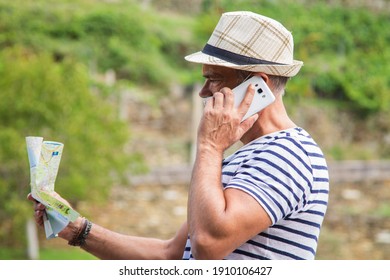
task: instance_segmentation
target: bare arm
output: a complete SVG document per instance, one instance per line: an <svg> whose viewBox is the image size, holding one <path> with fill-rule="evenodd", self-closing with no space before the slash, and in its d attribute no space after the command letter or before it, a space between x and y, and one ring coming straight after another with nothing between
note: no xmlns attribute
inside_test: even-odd
<svg viewBox="0 0 390 280"><path fill-rule="evenodd" d="M241 117L246 113L253 96L253 90L249 90L242 104L237 110L233 108L233 99L232 92L225 88L219 93L214 94L214 103L211 99L206 106L204 115L199 127L197 153L190 187L188 205L188 221L193 255L198 259L220 259L226 256L243 243L266 228L270 226L271 222L266 212L251 196L239 190L231 189L223 190L221 180L221 166L224 150L240 139L245 132L256 122L256 117L252 117L240 124Z"/></svg>
<svg viewBox="0 0 390 280"><path fill-rule="evenodd" d="M114 232L94 224L84 246L82 246L83 249L101 259L132 259L134 260L181 259L187 237L187 225L185 222L177 233L172 239L166 240L125 235Z"/></svg>
<svg viewBox="0 0 390 280"><path fill-rule="evenodd" d="M117 233L102 227L94 223L82 249L102 259L133 259L137 260L148 259L152 260L159 259L181 259L183 254L186 241L188 234L187 223L184 223L172 239L166 240L133 236ZM84 219L80 217L74 222L69 223L67 227L59 233L59 237L68 241L72 239L82 226ZM43 227L43 222L42 218L45 210L45 206L35 200L30 194L27 199L34 201L34 206L35 212L34 216L37 224ZM56 198L60 199L69 205L69 204L59 196Z"/></svg>

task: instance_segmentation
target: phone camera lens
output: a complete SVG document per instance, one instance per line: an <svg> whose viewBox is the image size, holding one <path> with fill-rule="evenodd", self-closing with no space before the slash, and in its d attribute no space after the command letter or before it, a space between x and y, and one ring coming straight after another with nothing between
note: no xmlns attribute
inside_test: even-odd
<svg viewBox="0 0 390 280"><path fill-rule="evenodd" d="M257 90L258 94L260 94L264 91L260 88Z"/></svg>

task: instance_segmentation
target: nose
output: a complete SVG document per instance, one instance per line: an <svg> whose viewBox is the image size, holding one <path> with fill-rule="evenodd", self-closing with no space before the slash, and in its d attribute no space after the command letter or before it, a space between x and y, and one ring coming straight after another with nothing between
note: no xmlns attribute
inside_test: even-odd
<svg viewBox="0 0 390 280"><path fill-rule="evenodd" d="M213 93L212 92L207 85L207 83L205 83L199 92L199 96L202 98L204 98L208 97L213 96Z"/></svg>

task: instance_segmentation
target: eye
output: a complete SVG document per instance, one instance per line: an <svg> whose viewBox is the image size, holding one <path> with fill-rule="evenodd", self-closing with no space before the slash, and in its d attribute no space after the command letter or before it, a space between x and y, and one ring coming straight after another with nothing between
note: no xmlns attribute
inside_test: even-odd
<svg viewBox="0 0 390 280"><path fill-rule="evenodd" d="M214 78L210 78L207 80L211 83L219 83L223 80L222 79Z"/></svg>

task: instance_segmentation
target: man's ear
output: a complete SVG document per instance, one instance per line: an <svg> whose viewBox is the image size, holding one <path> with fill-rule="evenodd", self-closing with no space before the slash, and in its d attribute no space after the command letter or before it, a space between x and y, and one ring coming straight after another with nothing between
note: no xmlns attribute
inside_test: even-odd
<svg viewBox="0 0 390 280"><path fill-rule="evenodd" d="M274 88L271 80L268 75L262 72L259 72L254 75L261 76L267 85L271 90L272 91L274 91Z"/></svg>
<svg viewBox="0 0 390 280"><path fill-rule="evenodd" d="M267 74L260 72L255 74L261 76L268 86L270 86L270 80Z"/></svg>

